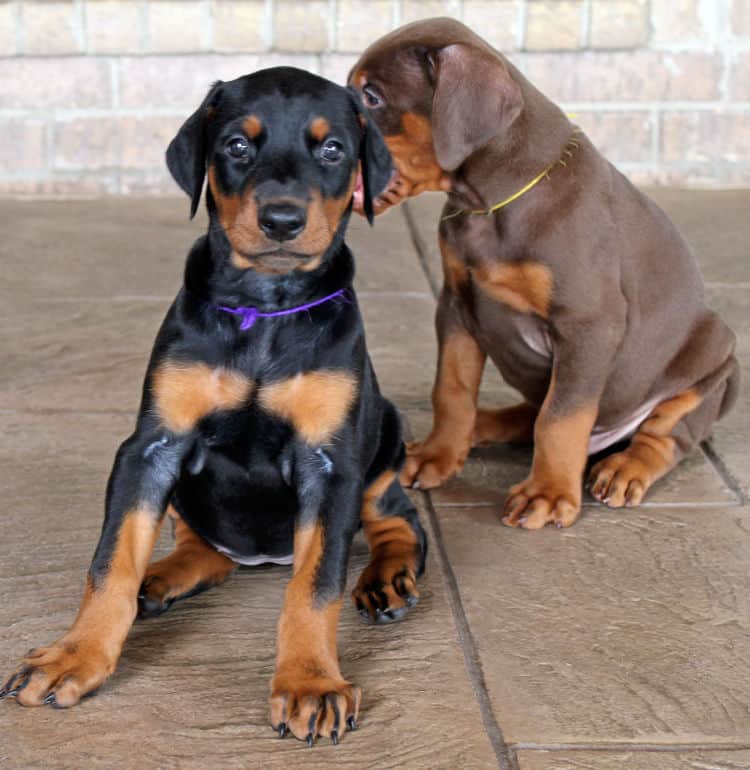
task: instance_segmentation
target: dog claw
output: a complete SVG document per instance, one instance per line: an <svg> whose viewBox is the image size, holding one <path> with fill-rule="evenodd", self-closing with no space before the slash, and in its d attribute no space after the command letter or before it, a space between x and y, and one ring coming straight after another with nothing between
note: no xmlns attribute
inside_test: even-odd
<svg viewBox="0 0 750 770"><path fill-rule="evenodd" d="M281 740L282 739L286 736L287 732L287 727L286 723L282 722L277 728L278 736Z"/></svg>
<svg viewBox="0 0 750 770"><path fill-rule="evenodd" d="M347 726L350 731L355 731L357 728L357 724L354 716L352 715L347 718Z"/></svg>
<svg viewBox="0 0 750 770"><path fill-rule="evenodd" d="M308 747L312 747L314 744L314 737L312 732L308 733L308 734L306 738L306 742Z"/></svg>
<svg viewBox="0 0 750 770"><path fill-rule="evenodd" d="M338 745L339 740L338 737L338 733L335 729L331 731L331 735L330 736L331 740L334 745Z"/></svg>
<svg viewBox="0 0 750 770"><path fill-rule="evenodd" d="M56 695L54 692L50 692L44 699L43 703L46 705L50 704L54 706L56 705Z"/></svg>

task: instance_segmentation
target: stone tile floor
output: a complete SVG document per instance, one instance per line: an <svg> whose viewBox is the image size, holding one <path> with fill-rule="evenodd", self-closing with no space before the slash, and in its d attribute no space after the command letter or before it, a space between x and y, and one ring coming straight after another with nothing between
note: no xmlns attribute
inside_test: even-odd
<svg viewBox="0 0 750 770"><path fill-rule="evenodd" d="M239 571L225 586L198 596L133 629L117 672L98 694L69 711L19 709L11 702L0 702L0 767L7 768L317 768L507 768L516 770L750 768L750 465L747 451L750 422L750 192L687 192L661 189L653 193L695 245L706 278L708 298L737 332L745 379L740 403L706 446L654 489L639 510L611 511L588 499L582 520L572 530L526 533L502 527L496 514L506 488L525 474L530 452L499 447L475 452L461 477L431 495L414 493L432 544L421 604L400 624L375 628L362 624L351 606L343 611L340 644L343 672L365 690L360 729L335 747L323 739L311 750L291 739L277 741L266 722L268 682L272 673L275 625L289 571L281 567ZM0 202L0 218L6 224L0 250L0 490L0 674L6 675L29 647L51 641L68 628L75 612L101 523L105 482L115 449L131 429L150 345L164 311L180 283L183 258L203 223L187 223L186 200L108 200L92 202ZM434 234L441 196L425 196L380 218L373 233L358 219L351 228L370 349L384 391L399 404L413 433L422 436L429 427L429 396L435 361L432 316L440 279ZM513 403L514 394L488 369L481 401L495 405ZM353 581L366 561L366 546L358 540L349 574ZM158 551L170 549L166 534Z"/></svg>

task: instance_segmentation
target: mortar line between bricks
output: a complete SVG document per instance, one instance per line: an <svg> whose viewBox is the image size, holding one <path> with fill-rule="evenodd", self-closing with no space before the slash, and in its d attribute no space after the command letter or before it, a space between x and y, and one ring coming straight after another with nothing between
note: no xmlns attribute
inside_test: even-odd
<svg viewBox="0 0 750 770"><path fill-rule="evenodd" d="M423 241L417 229L415 220L408 203L405 201L401 207L404 213L404 217L411 237L412 244L416 252L418 261L434 296L436 300L440 292L440 288L428 267L426 246Z"/></svg>
<svg viewBox="0 0 750 770"><path fill-rule="evenodd" d="M421 492L433 534L434 545L444 581L446 587L460 645L462 649L466 669L480 712L484 728L496 756L500 770L520 770L515 751L506 744L503 733L494 713L477 649L463 606L457 580L444 545L440 525L429 493Z"/></svg>
<svg viewBox="0 0 750 770"><path fill-rule="evenodd" d="M745 505L748 501L744 493L740 484L721 457L714 448L711 440L701 442L700 446L702 451L707 460L711 465L724 483L736 497L740 505Z"/></svg>

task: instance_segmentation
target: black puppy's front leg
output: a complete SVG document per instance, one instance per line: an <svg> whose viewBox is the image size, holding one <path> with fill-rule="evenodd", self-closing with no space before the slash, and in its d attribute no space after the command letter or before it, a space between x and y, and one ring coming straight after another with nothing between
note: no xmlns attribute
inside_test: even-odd
<svg viewBox="0 0 750 770"><path fill-rule="evenodd" d="M88 574L83 600L74 624L66 634L52 645L31 650L0 692L0 696L15 696L18 703L25 706L51 704L60 707L74 706L84 695L98 688L114 671L124 642L136 615L138 590L160 528L163 514L191 440L151 426L142 428L122 444L117 454L107 491L106 515L98 546Z"/></svg>
<svg viewBox="0 0 750 770"><path fill-rule="evenodd" d="M330 737L335 744L346 730L355 728L361 692L342 677L339 667L336 639L350 549L356 526L363 485L354 475L334 470L318 496L302 478L299 488L303 507L295 524L294 549L294 574L288 585L278 628L276 668L271 687L271 722L282 738L287 730L312 745L317 735ZM329 457L321 456L323 474L331 461Z"/></svg>

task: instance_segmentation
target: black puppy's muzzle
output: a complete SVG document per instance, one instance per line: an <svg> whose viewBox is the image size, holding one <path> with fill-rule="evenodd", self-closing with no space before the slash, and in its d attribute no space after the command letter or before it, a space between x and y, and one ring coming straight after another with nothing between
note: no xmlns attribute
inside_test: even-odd
<svg viewBox="0 0 750 770"><path fill-rule="evenodd" d="M306 225L306 211L301 207L287 203L269 203L260 208L258 214L258 224L260 228L269 239L281 242L294 239L303 231Z"/></svg>

